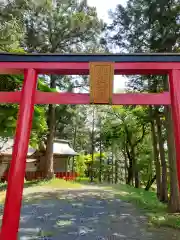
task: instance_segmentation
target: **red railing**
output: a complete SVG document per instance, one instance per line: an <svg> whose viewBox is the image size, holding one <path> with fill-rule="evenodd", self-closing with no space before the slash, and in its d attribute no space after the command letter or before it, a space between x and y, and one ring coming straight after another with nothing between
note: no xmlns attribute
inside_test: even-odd
<svg viewBox="0 0 180 240"><path fill-rule="evenodd" d="M27 181L38 180L44 179L45 177L45 176L44 172L40 171L35 171L37 172L26 172L26 173L25 177ZM55 177L58 178L68 180L75 180L78 176L78 174L74 172L57 172L56 174L55 172ZM5 172L2 178L1 177L1 181L7 181L8 179L8 172Z"/></svg>

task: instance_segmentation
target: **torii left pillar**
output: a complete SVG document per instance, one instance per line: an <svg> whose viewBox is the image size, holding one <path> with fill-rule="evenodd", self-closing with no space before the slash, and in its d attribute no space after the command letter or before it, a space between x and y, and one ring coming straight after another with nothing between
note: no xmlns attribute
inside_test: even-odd
<svg viewBox="0 0 180 240"><path fill-rule="evenodd" d="M13 151L11 164L8 176L8 184L4 212L1 231L0 236L0 240L18 240L18 232L20 217L24 180L26 164L26 160L30 135L31 130L35 99L35 95L37 83L37 72L33 69L29 69L25 71L25 77L23 87L21 94L20 106L17 125L15 138Z"/></svg>

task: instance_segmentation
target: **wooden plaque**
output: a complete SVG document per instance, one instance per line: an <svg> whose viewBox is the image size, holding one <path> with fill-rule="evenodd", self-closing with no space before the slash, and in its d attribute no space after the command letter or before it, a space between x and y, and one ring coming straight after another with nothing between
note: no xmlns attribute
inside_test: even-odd
<svg viewBox="0 0 180 240"><path fill-rule="evenodd" d="M92 104L112 104L113 83L114 73L114 63L102 62L91 62L90 65L90 100Z"/></svg>

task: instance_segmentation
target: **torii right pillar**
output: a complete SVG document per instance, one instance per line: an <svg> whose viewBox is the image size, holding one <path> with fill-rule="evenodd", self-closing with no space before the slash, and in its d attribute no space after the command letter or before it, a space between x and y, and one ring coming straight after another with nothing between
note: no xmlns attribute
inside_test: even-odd
<svg viewBox="0 0 180 240"><path fill-rule="evenodd" d="M176 158L177 170L178 180L179 190L180 188L180 69L175 69L170 71L169 76L170 92L171 98L172 114L174 125L174 129L176 153Z"/></svg>

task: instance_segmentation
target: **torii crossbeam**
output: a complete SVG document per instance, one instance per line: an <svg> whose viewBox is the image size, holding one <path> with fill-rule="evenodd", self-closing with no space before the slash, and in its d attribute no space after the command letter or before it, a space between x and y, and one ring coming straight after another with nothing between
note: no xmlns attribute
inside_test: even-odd
<svg viewBox="0 0 180 240"><path fill-rule="evenodd" d="M3 240L17 240L24 179L25 171L26 158L31 128L34 109L34 104L90 104L90 94L60 93L40 92L36 90L37 84L37 74L81 75L88 75L90 70L90 62L103 63L110 62L114 68L114 74L130 75L141 74L152 74L168 75L169 78L170 92L154 94L112 94L112 105L171 105L173 118L176 150L176 156L179 187L180 185L180 151L177 150L180 148L180 54L128 54L124 55L120 54L113 55L99 54L91 54L85 55L76 54L69 55L33 54L29 55L0 53L0 74L24 74L24 81L22 91L16 92L0 92L0 103L19 103L20 105L15 138L12 158L8 181L8 185L0 237Z"/></svg>

